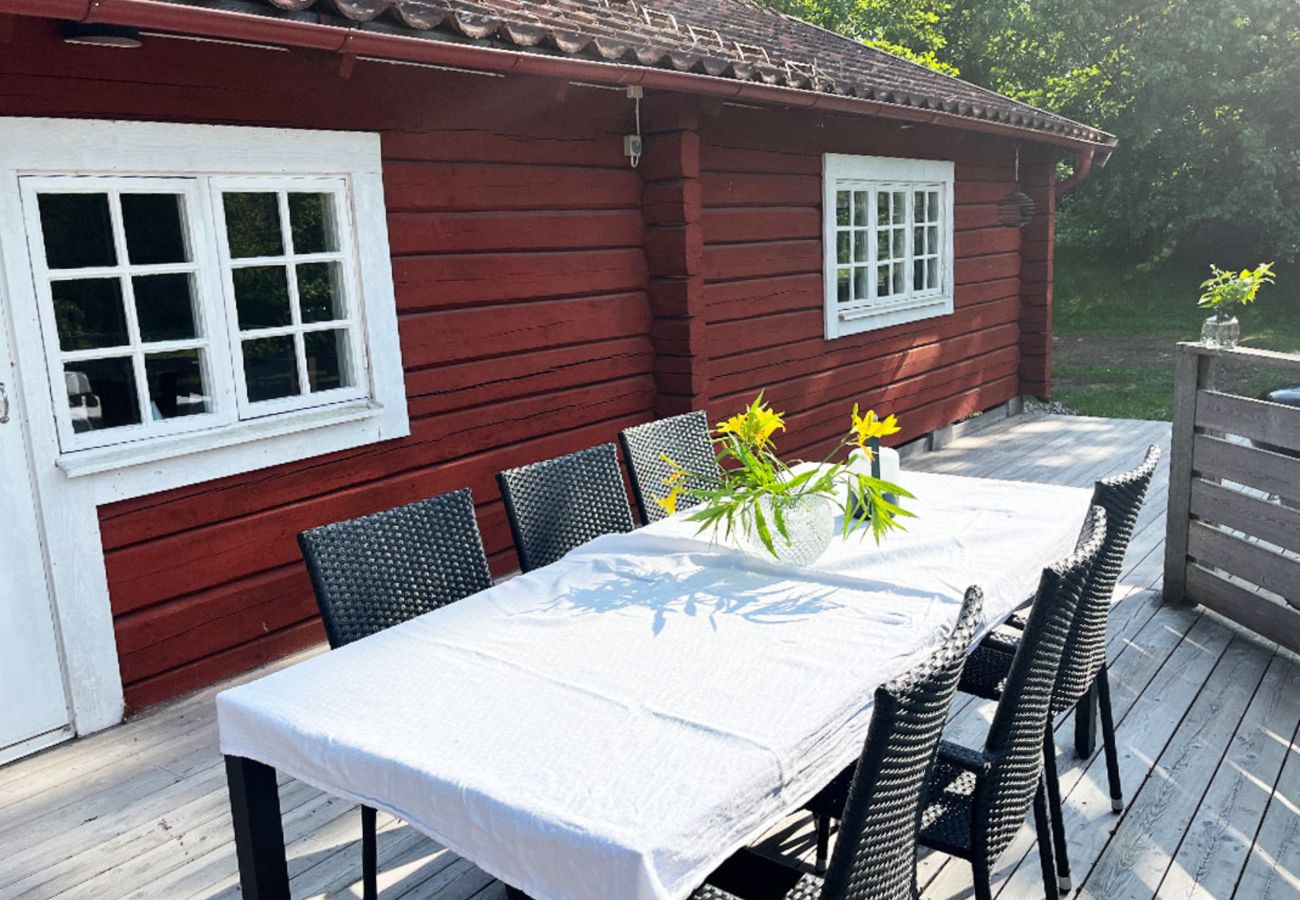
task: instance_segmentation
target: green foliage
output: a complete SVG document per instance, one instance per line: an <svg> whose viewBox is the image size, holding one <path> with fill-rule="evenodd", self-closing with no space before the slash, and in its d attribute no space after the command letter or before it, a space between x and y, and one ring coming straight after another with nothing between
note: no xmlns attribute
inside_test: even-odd
<svg viewBox="0 0 1300 900"><path fill-rule="evenodd" d="M857 38L901 45L910 58L951 66L973 82L1116 133L1121 144L1106 168L1095 171L1063 205L1060 233L1066 241L1155 258L1181 253L1190 256L1222 251L1275 255L1288 262L1300 258L1300 22L1298 0L972 0L887 2L868 0L773 0L772 5Z"/></svg>
<svg viewBox="0 0 1300 900"><path fill-rule="evenodd" d="M950 0L768 0L768 6L899 56L949 74L957 74L957 69L944 57L948 39L942 24L954 6Z"/></svg>
<svg viewBox="0 0 1300 900"><path fill-rule="evenodd" d="M723 474L715 488L692 488L688 483L704 481L667 457L663 457L676 471L667 479L668 495L655 501L670 514L675 513L680 494L690 494L703 502L688 518L699 525L699 532L721 529L727 539L738 533L757 536L767 551L777 558L775 535L791 543L784 514L803 497L818 496L844 501L843 537L860 528L870 528L877 543L891 529L902 528L896 519L915 515L898 506L897 498L914 496L896 484L851 470L843 464L830 462L840 451L853 444L865 448L867 442L899 431L893 416L879 421L871 410L863 418L854 406L852 428L819 466L796 471L778 456L771 440L776 431L785 429L784 416L768 408L761 392L745 410L718 424L713 436Z"/></svg>
<svg viewBox="0 0 1300 900"><path fill-rule="evenodd" d="M1254 302L1261 286L1276 283L1271 263L1261 263L1255 270L1244 269L1240 272L1219 269L1216 265L1211 265L1212 276L1201 284L1202 292L1198 302L1200 307L1212 309L1223 316L1235 306L1244 306Z"/></svg>
<svg viewBox="0 0 1300 900"><path fill-rule="evenodd" d="M1275 253L1288 260L1300 256L1300 121L1295 86L1300 83L1300 4L1293 0L1165 0L1133 3L1122 0L963 0L948 23L955 62L974 80L1018 98L1107 129L1120 137L1120 147L1108 166L1087 180L1068 205L1062 234L1103 247L1136 251L1153 258L1179 249L1198 253L1211 246Z"/></svg>

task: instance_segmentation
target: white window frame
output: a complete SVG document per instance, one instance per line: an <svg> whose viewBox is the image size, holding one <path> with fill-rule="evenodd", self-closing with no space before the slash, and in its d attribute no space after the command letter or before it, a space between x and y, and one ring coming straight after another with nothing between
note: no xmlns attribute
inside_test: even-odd
<svg viewBox="0 0 1300 900"><path fill-rule="evenodd" d="M408 436L410 432L384 203L380 142L378 134L164 123L0 117L0 320L14 350L16 369L0 377L20 398L27 431L32 476L39 501L46 560L75 731L82 735L117 723L123 713L123 697L97 507L110 503ZM42 305L24 211L22 177L146 178L332 179L348 185L356 298L360 298L368 390L365 396L207 428L100 447L65 449L61 440L57 404L68 405L62 373L55 380L45 350ZM225 292L219 262L214 259L212 296ZM212 304L218 318L213 327L226 328L224 307ZM201 190L198 201L211 207L212 197ZM232 375L229 402L235 403Z"/></svg>
<svg viewBox="0 0 1300 900"><path fill-rule="evenodd" d="M953 198L955 166L951 161L923 160L838 154L825 154L823 161L823 223L825 336L827 340L953 313L954 281ZM905 290L897 296L877 299L874 273L878 253L876 224L872 225L867 242L869 250L869 298L841 304L838 299L837 216L837 194L845 190L870 192L869 209L874 219L877 193L905 190L908 194L904 262ZM939 192L939 286L914 292L912 278L914 254L913 239L914 217L912 193L921 189Z"/></svg>

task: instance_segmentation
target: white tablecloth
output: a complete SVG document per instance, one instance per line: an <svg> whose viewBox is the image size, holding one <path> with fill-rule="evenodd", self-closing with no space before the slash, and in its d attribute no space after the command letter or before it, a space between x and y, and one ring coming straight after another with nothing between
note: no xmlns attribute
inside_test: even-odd
<svg viewBox="0 0 1300 900"><path fill-rule="evenodd" d="M869 536L838 541L814 569L784 568L696 539L693 525L675 518L635 532L596 539L560 561L370 638L218 695L221 751L258 760L332 793L390 811L499 878L541 900L673 900L687 896L717 864L815 792L860 752L875 688L921 660L953 620L967 585L985 588L987 620L999 621L1034 591L1041 568L1071 550L1088 504L1087 490L908 472L917 518L877 547Z"/></svg>

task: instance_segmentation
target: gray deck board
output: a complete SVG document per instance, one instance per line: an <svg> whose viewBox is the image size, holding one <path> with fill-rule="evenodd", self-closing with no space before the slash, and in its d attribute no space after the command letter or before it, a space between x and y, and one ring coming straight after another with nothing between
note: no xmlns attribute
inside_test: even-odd
<svg viewBox="0 0 1300 900"><path fill-rule="evenodd" d="M1072 716L1057 722L1060 769L1074 876L1080 897L1300 898L1300 660L1203 610L1162 605L1160 595L1168 483L1165 459L1139 522L1116 596L1108 648L1127 806L1122 816L1111 813L1101 752L1084 761L1074 758ZM216 748L213 697L221 685L145 712L117 728L0 768L0 898L234 898L239 896L223 769ZM941 450L908 457L905 469L1084 486L1138 463L1150 442L1168 447L1170 428L1162 423L1037 415L974 422ZM294 897L359 896L359 815L352 805L285 778L281 788ZM503 900L503 888L470 863L441 848L406 824L380 813L381 896L425 900ZM1002 900L1026 900L1043 896L1032 834L1025 828L997 865L994 892ZM969 869L963 863L930 853L919 864L925 898L970 897ZM807 818L794 816L775 825L759 849L807 865L813 847ZM949 737L977 746L991 716L992 704L963 697L954 707Z"/></svg>

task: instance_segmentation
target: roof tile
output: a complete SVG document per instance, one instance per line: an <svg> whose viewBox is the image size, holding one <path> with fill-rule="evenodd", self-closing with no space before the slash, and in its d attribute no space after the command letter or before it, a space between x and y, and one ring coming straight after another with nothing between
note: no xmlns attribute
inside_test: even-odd
<svg viewBox="0 0 1300 900"><path fill-rule="evenodd" d="M503 43L525 52L555 53L648 67L657 67L926 109L1009 124L1017 128L1104 144L1114 144L1112 135L1061 116L1035 108L761 6L754 0L654 0L650 5L631 0L253 0L291 13L317 7L363 24L385 15L409 30L435 35L440 31L482 42Z"/></svg>

